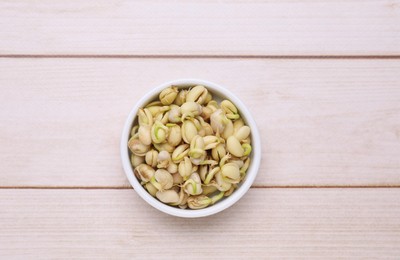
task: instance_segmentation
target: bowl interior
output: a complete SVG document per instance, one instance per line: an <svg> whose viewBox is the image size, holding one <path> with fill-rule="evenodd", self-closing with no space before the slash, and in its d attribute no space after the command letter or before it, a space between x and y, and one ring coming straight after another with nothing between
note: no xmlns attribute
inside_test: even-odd
<svg viewBox="0 0 400 260"><path fill-rule="evenodd" d="M121 141L121 153L123 166L128 179L135 190L144 200L154 207L168 214L181 217L201 217L214 214L232 205L243 196L245 192L249 189L255 178L259 167L261 156L260 138L257 127L250 113L245 106L239 99L226 89L214 83L202 80L188 79L184 79L167 82L155 88L140 99L132 110L127 119L125 125ZM252 150L250 157L251 161L245 179L241 182L236 190L229 196L224 198L215 204L205 208L196 210L190 209L182 209L167 205L159 201L148 193L140 184L133 172L133 167L130 162L130 152L127 146L128 141L130 137L130 131L132 127L137 124L137 111L149 103L157 99L160 92L171 85L178 87L178 89L184 89L192 87L196 85L204 85L211 93L214 99L219 102L224 99L228 99L232 101L238 109L241 116L247 125L251 128Z"/></svg>

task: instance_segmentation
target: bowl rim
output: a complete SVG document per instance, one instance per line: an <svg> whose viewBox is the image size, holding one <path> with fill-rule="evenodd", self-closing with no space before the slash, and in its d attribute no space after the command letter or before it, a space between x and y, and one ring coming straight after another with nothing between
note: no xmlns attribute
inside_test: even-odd
<svg viewBox="0 0 400 260"><path fill-rule="evenodd" d="M139 99L131 110L125 122L123 129L120 146L120 150L123 168L126 175L131 185L138 195L149 204L155 208L167 214L179 217L190 218L204 217L218 213L228 208L238 201L249 189L257 176L261 160L261 141L259 132L255 121L250 112L241 100L226 88L218 84L206 80L191 78L183 78L169 81L161 84L151 90ZM211 206L201 209L194 210L190 209L183 209L172 207L161 202L152 196L144 189L135 176L131 165L129 151L127 144L130 136L130 131L137 114L138 109L144 106L163 90L172 85L176 86L181 89L188 86L203 85L214 93L227 98L233 102L240 112L246 123L251 128L252 148L252 159L244 181L240 185L232 194L221 201Z"/></svg>

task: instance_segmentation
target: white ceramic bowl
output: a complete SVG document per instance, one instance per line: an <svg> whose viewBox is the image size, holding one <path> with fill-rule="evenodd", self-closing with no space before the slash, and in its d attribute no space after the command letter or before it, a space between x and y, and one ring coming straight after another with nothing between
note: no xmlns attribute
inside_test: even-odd
<svg viewBox="0 0 400 260"><path fill-rule="evenodd" d="M180 217L192 218L208 216L219 212L231 206L241 198L248 190L252 184L258 172L261 158L261 145L260 136L255 122L252 116L244 104L233 94L225 88L217 84L208 81L196 79L178 79L160 85L149 92L139 100L131 111L125 123L122 135L120 147L123 167L129 181L137 193L149 204L159 210L168 214ZM130 136L130 132L133 124L137 122L136 118L138 110L157 98L160 92L171 85L177 86L179 88L185 88L197 85L203 85L213 94L213 98L217 100L228 99L232 101L236 106L245 122L251 129L252 149L250 166L247 171L246 178L232 194L213 205L202 209L192 210L194 209L182 209L166 205L150 195L140 184L134 174L130 161L130 153L127 144Z"/></svg>

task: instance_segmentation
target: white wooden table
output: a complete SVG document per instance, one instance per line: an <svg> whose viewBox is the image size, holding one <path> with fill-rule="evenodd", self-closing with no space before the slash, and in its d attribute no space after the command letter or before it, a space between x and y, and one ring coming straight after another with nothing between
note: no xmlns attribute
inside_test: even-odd
<svg viewBox="0 0 400 260"><path fill-rule="evenodd" d="M171 258L192 259L245 258L252 259L275 258L387 258L400 259L400 1L356 1L297 0L281 1L258 0L194 1L12 1L0 0L0 259L26 259L85 258L94 259ZM254 115L262 135L263 155L258 177L247 195L231 208L212 217L188 220L169 216L155 210L138 197L127 181L120 163L119 142L124 121L129 111L142 95L162 82L183 77L201 78L222 84L240 97Z"/></svg>

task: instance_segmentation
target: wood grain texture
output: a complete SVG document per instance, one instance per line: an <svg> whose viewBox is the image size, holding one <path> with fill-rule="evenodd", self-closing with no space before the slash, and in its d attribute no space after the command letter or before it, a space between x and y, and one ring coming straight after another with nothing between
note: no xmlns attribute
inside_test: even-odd
<svg viewBox="0 0 400 260"><path fill-rule="evenodd" d="M400 62L384 60L271 60L147 59L0 59L0 70L1 102L0 120L0 187L61 187L130 187L121 167L119 151L120 134L126 117L136 101L154 86L171 79L191 76L210 80L224 85L241 98L254 116L262 137L262 162L255 186L345 185L374 185L383 186L400 185Z"/></svg>
<svg viewBox="0 0 400 260"><path fill-rule="evenodd" d="M396 0L392 1L373 0L369 1L353 0L346 1L304 0L271 1L267 0L248 1L234 0L219 1L213 0L199 2L194 0L181 2L172 0L164 1L155 0L147 1L75 1L26 1L0 1L0 54L50 54L173 55L400 55L400 2Z"/></svg>
<svg viewBox="0 0 400 260"><path fill-rule="evenodd" d="M4 259L22 258L27 259L83 258L98 259L123 259L142 258L157 259L171 258L200 259L209 258L227 259L296 258L309 259L314 257L319 259L336 258L367 258L396 259L400 253L400 208L400 189L251 189L245 197L230 209L211 217L200 219L182 219L166 215L152 208L143 201L131 190L0 190L0 224L2 228L0 235L0 257Z"/></svg>

